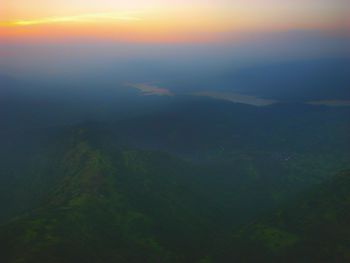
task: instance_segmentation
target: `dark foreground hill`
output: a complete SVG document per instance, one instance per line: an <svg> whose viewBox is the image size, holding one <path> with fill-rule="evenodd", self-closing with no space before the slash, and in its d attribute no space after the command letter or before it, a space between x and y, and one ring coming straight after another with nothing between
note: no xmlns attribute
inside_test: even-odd
<svg viewBox="0 0 350 263"><path fill-rule="evenodd" d="M239 262L307 262L311 263L350 262L350 227L349 223L350 217L350 171L343 171L310 193L306 194L296 201L283 208L278 210L272 215L248 225L242 228L234 234L235 243L239 252Z"/></svg>
<svg viewBox="0 0 350 263"><path fill-rule="evenodd" d="M301 194L294 202L296 191L290 189L301 185L277 175L268 177L256 173L253 162L239 160L233 163L209 164L195 164L161 152L134 150L119 146L112 147L96 135L97 131L85 128L76 128L60 137L60 150L48 158L49 170L43 169L38 171L40 175L39 185L46 181L45 186L51 191L41 195L39 205L2 226L0 232L1 262L49 263L102 262L329 262L347 262L350 251L348 244L349 222L350 174L345 172L314 188L311 194ZM101 133L101 138L107 138L106 133Z"/></svg>
<svg viewBox="0 0 350 263"><path fill-rule="evenodd" d="M200 211L190 202L195 202L195 193L191 193L181 179L186 165L166 155L129 151L118 152L114 158L92 147L89 143L83 140L76 140L63 155L56 168L57 172L62 174L52 193L41 206L24 216L14 220L2 228L1 233L2 262L184 262L184 254L191 252L195 258L202 239L203 224L207 226L206 217L200 217ZM172 171L163 169L164 165L175 170L180 177L175 178Z"/></svg>
<svg viewBox="0 0 350 263"><path fill-rule="evenodd" d="M10 263L143 262L177 263L230 262L254 263L269 262L307 263L312 262L347 262L349 251L348 237L349 233L348 221L349 179L348 173L338 173L349 168L349 108L332 108L299 104L283 104L260 108L206 99L187 100L175 102L171 107L139 113L137 117L113 118L108 122L103 120L74 125L69 122L70 112L64 120L65 125L55 123L57 114L47 109L44 118L22 108L14 115L13 106L2 112L2 125L0 131L0 262ZM41 113L41 108L30 107Z"/></svg>

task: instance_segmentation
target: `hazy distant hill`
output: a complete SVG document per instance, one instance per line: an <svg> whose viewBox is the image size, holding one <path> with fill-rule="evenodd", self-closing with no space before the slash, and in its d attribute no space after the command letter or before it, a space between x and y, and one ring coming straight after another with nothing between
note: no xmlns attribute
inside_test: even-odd
<svg viewBox="0 0 350 263"><path fill-rule="evenodd" d="M263 107L256 107L217 100L205 99L197 99L163 111L134 118L129 118L111 125L116 136L123 138L124 143L148 149L157 149L201 158L212 159L229 157L233 152L246 152L254 151L273 152L279 155L287 155L286 158L296 153L308 153L317 154L321 152L348 152L349 137L348 132L350 111L349 107L334 108L321 106L314 106L302 104L279 104Z"/></svg>
<svg viewBox="0 0 350 263"><path fill-rule="evenodd" d="M349 87L350 79L350 58L348 57L338 57L307 59L303 60L297 59L288 61L260 63L237 68L234 63L215 74L210 72L195 79L183 79L175 81L165 81L165 87L170 87L171 91L176 92L180 91L188 93L190 91L200 91L233 92L286 102L296 102L298 103L317 100L350 100L350 91Z"/></svg>
<svg viewBox="0 0 350 263"><path fill-rule="evenodd" d="M237 91L267 98L271 98L279 100L297 102L319 100L332 100L336 99L345 100L350 100L350 91L348 87L350 80L350 58L330 58L326 59L320 59L301 61L295 61L257 66L238 70L226 77L232 81L234 87L238 87Z"/></svg>

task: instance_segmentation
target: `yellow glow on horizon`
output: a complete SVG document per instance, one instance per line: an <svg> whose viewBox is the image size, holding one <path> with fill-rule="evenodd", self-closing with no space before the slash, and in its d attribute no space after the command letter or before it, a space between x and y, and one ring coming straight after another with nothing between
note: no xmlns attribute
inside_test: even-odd
<svg viewBox="0 0 350 263"><path fill-rule="evenodd" d="M0 22L0 36L6 35L7 38L24 37L59 38L90 37L95 38L137 41L172 41L176 42L181 41L186 41L210 39L210 35L231 30L235 26L239 26L243 24L239 17L235 18L232 24L232 18L229 19L219 12L210 12L207 10L198 10L189 8L187 9L169 11L165 10L139 11L122 12L81 14L68 16L57 16L26 19L20 19Z"/></svg>
<svg viewBox="0 0 350 263"><path fill-rule="evenodd" d="M34 19L19 20L11 21L7 21L0 23L0 26L27 26L45 24L65 23L74 22L89 23L93 22L110 21L116 20L123 21L138 21L142 18L125 14L107 13L97 13L95 14L87 14L72 16L53 17L49 17Z"/></svg>
<svg viewBox="0 0 350 263"><path fill-rule="evenodd" d="M229 37L233 33L237 35L252 32L261 32L299 30L337 30L345 27L344 16L334 12L311 12L306 8L302 8L300 4L291 5L290 1L287 8L281 3L285 0L268 0L269 4L264 7L261 2L254 0L244 3L240 0L235 5L227 0L218 0L221 5L209 0L201 5L198 0L178 0L180 4L167 4L163 1L153 0L154 6L150 4L148 0L134 1L136 0L122 1L124 5L117 6L117 2L113 1L99 2L95 0L90 0L85 4L77 0L60 0L66 3L61 5L49 0L5 0L9 6L0 11L1 16L3 11L9 10L0 19L0 39L14 39L19 38L43 40L48 39L70 39L88 37L88 38L154 42L165 41L210 41ZM272 7L273 2L279 2L279 5ZM29 2L37 3L30 8ZM112 6L107 7L107 2ZM17 1L17 5L13 4Z"/></svg>

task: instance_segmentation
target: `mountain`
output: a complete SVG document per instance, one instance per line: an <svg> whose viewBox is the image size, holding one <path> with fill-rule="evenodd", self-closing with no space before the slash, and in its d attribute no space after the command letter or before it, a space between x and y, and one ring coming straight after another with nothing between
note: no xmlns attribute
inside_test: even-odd
<svg viewBox="0 0 350 263"><path fill-rule="evenodd" d="M308 60L302 61L293 61L281 63L274 63L266 65L262 65L238 70L226 76L237 88L236 91L261 97L271 98L284 101L290 101L303 102L315 100L348 100L350 97L350 93L347 87L350 80L350 75L349 66L350 60L347 56L346 58L333 58Z"/></svg>
<svg viewBox="0 0 350 263"><path fill-rule="evenodd" d="M212 71L206 74L196 78L165 82L165 85L175 92L180 91L186 92L211 91L231 92L248 95L285 102L296 102L300 103L309 101L326 100L350 100L350 94L348 86L350 80L350 72L349 68L350 62L349 56L342 57L334 56L326 58L293 59L288 61L265 62L248 65L239 68L233 63L218 72Z"/></svg>
<svg viewBox="0 0 350 263"><path fill-rule="evenodd" d="M327 263L349 262L350 258L349 235L350 231L350 227L348 223L350 219L349 208L350 210L350 171L343 171L331 179L309 193L305 194L297 200L291 203L287 206L279 209L273 214L245 226L235 233L234 237L235 243L240 250L238 262L329 262Z"/></svg>
<svg viewBox="0 0 350 263"><path fill-rule="evenodd" d="M347 131L349 108L332 108L299 104L280 104L261 108L212 100L188 98L168 108L114 120L50 126L46 120L21 128L15 123L7 122L6 129L1 129L0 168L0 204L2 208L0 215L0 262L58 262L62 263L81 262L281 262L322 262L315 252L323 246L328 248L329 254L320 254L331 262L337 262L331 255L340 255L341 259L346 258L346 220L339 225L345 230L343 237L334 223L321 219L339 217L337 213L346 209L347 187L347 176L335 176L340 170L349 169L348 135ZM336 236L331 236L333 227L337 229Z"/></svg>
<svg viewBox="0 0 350 263"><path fill-rule="evenodd" d="M181 255L176 253L174 247L185 251L198 249L195 244L200 243L202 234L199 230L202 220L189 207L192 200L187 200L188 192L180 177L176 181L171 173L163 167L177 167L180 172L187 165L177 161L166 155L127 151L119 152L115 162L103 153L93 147L87 142L83 140L77 140L70 145L55 168L55 172L61 174L59 182L54 187L52 192L40 207L25 215L12 221L1 230L2 262L102 262L139 262L146 257L146 262L182 262ZM196 240L186 238L188 233L199 233L191 236ZM153 162L162 162L164 166L154 166Z"/></svg>
<svg viewBox="0 0 350 263"><path fill-rule="evenodd" d="M254 223L256 219L267 214L274 214L279 205L293 202L288 188L299 185L275 175L257 175L253 162L249 162L242 160L231 163L220 163L204 164L191 162L159 151L138 150L127 148L109 136L109 131L96 124L88 124L65 129L59 134L52 137L59 141L54 146L46 151L46 155L51 156L44 167L51 167L51 170L39 170L34 178L41 178L31 183L34 189L40 189L44 183L44 188L49 190L39 196L40 204L14 218L0 227L1 262L187 262L230 262L239 255L240 262L261 262L254 258L243 261L241 253L247 250L249 255L258 255L269 260L269 249L280 251L279 245L289 253L289 245L294 247L297 241L311 242L320 238L315 233L326 229L318 217L333 220L334 211L328 210L327 201L335 200L329 205L330 209L345 209L348 193L348 176L342 175L323 183L321 200L317 194L302 200L301 204L293 205L271 217L271 221ZM310 229L305 228L303 224L293 232L294 225L288 221L291 213L296 216L295 222L312 220ZM313 250L297 250L301 260L304 254L311 253L309 259L313 260L315 255ZM320 201L318 208L312 205L316 197ZM333 236L335 243L342 245L342 241ZM328 230L336 225L328 224ZM334 191L338 186L342 186L341 190ZM248 244L242 248L242 244Z"/></svg>
<svg viewBox="0 0 350 263"><path fill-rule="evenodd" d="M166 110L133 118L128 118L115 123L114 133L136 147L145 147L180 153L193 153L210 154L210 151L223 151L227 153L239 150L249 151L251 149L261 148L265 150L278 152L285 151L293 152L320 151L347 151L346 144L348 140L346 127L349 123L350 107L334 108L301 104L279 104L263 107L256 107L217 100L205 99L197 99Z"/></svg>

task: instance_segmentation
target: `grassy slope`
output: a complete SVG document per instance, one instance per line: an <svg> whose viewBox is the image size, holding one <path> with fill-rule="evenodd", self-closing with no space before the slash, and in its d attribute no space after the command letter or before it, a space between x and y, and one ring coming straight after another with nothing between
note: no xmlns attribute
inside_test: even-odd
<svg viewBox="0 0 350 263"><path fill-rule="evenodd" d="M344 171L339 174L310 193L306 194L298 200L278 210L274 214L246 226L237 231L234 236L234 243L240 252L236 254L240 262L324 262L330 263L345 262L349 262L350 258L350 245L349 241L350 231L349 221L350 217L350 171Z"/></svg>
<svg viewBox="0 0 350 263"><path fill-rule="evenodd" d="M193 211L188 190L181 179L174 177L174 173L165 168L172 167L179 174L185 167L188 171L188 165L163 154L131 151L118 152L114 161L107 155L83 140L78 140L64 155L56 170L63 174L60 182L48 199L41 207L22 217L13 220L1 229L1 243L3 262L149 262L192 262L200 257L203 232L203 225L209 225L199 215L200 211Z"/></svg>

